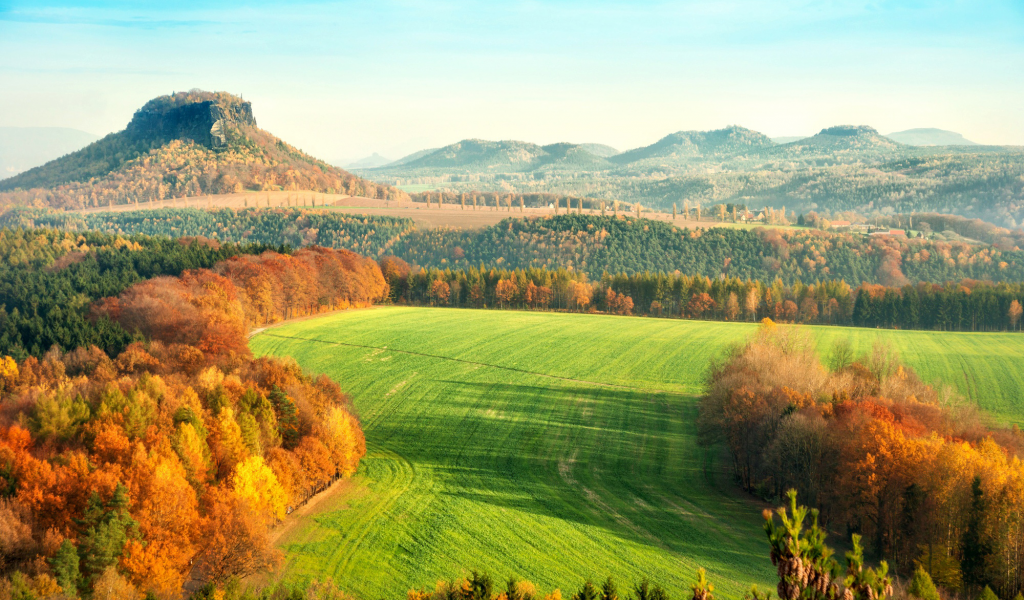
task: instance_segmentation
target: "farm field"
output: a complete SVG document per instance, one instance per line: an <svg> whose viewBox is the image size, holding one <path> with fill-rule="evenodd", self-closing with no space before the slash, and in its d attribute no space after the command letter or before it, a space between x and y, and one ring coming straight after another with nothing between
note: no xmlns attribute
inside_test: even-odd
<svg viewBox="0 0 1024 600"><path fill-rule="evenodd" d="M696 398L709 360L753 332L755 325L553 313L390 307L336 314L270 328L250 340L254 353L294 357L305 368L330 375L354 398L367 436L368 452L358 475L289 528L277 541L287 553L282 577L300 580L327 576L358 597L401 598L411 586L427 586L468 569L484 569L500 580L512 575L534 581L543 592L559 586L568 594L586 578L601 579L610 574L626 587L645 575L681 598L698 566L704 566L724 597L737 598L753 583L770 586L772 573L760 524L760 505L734 490L719 460L706 473L695 435ZM958 388L1003 422L1024 417L1024 376L1018 366L1024 358L1024 335L946 333L808 327L824 352L839 336L849 337L858 351L867 351L880 336L928 381L938 378Z"/></svg>
<svg viewBox="0 0 1024 600"><path fill-rule="evenodd" d="M494 225L507 218L521 218L542 217L556 214L553 208L528 207L521 211L517 206L510 211L505 208L481 207L474 211L471 206L464 209L458 204L449 202L438 208L436 202L429 206L424 202L401 202L339 194L300 191L254 191L226 194L217 194L108 206L92 207L75 211L85 213L108 212L126 212L172 208L256 208L279 207L314 208L326 208L354 214L408 218L413 220L418 227L429 229L444 227L467 229L478 229ZM698 222L684 220L680 217L673 222L679 227L733 227L752 229L764 225L728 223L705 219ZM652 211L643 213L644 218L672 222L672 214ZM600 214L599 210L588 210L584 214ZM562 207L559 212L563 215L566 208Z"/></svg>

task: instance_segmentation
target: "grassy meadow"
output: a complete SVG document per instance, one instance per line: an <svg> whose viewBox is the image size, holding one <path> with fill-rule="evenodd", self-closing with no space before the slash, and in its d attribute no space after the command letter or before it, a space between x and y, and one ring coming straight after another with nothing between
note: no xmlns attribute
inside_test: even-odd
<svg viewBox="0 0 1024 600"><path fill-rule="evenodd" d="M673 597L682 597L698 566L706 567L721 596L738 599L751 583L773 587L758 504L735 490L720 459L707 464L695 440L696 399L709 361L751 334L755 325L574 314L390 307L341 313L267 329L250 340L254 353L293 357L306 369L331 375L353 397L367 437L368 453L357 476L282 535L278 542L287 553L283 577L298 580L329 576L357 597L399 599L411 586L427 586L470 569L483 569L502 580L512 574L533 581L543 592L559 586L569 594L586 578L601 579L610 574L624 587L645 576L666 587ZM847 336L858 351L868 351L879 337L929 381L938 379L956 387L1003 423L1024 416L1024 335L940 333L817 327L808 329L824 353L836 338Z"/></svg>

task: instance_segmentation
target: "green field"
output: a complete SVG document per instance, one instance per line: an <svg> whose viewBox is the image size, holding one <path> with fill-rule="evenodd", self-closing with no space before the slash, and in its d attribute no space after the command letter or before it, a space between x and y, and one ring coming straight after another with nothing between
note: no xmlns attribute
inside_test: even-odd
<svg viewBox="0 0 1024 600"><path fill-rule="evenodd" d="M284 577L297 580L329 576L357 597L399 599L411 586L427 586L468 569L483 569L502 579L511 574L534 581L542 590L574 588L585 579L614 575L623 586L645 576L667 587L673 598L682 597L698 566L706 567L722 596L737 599L752 582L774 587L759 515L761 506L736 491L719 459L706 475L693 428L697 396L709 360L753 332L753 325L591 315L419 308L376 308L292 323L260 333L250 342L255 353L294 357L304 368L333 376L354 399L368 439L368 455L349 487L318 505L316 515L299 523L279 540L287 555ZM808 328L824 349L838 336L849 336L858 350L868 350L879 335L928 380L941 377L1005 420L1024 414L1024 336L1011 334L946 334L839 328Z"/></svg>

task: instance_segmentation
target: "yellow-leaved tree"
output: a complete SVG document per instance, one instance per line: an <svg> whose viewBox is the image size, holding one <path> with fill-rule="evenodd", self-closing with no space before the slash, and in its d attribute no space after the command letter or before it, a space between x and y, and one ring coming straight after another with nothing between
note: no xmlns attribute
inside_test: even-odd
<svg viewBox="0 0 1024 600"><path fill-rule="evenodd" d="M273 471L264 461L262 457L252 456L239 463L232 478L233 491L238 498L248 503L251 508L259 515L263 516L269 521L273 519L282 519L285 515L287 500L287 495Z"/></svg>

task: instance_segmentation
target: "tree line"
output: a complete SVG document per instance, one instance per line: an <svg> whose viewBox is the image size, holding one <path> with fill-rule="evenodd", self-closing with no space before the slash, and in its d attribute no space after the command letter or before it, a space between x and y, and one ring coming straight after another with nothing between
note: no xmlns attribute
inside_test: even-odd
<svg viewBox="0 0 1024 600"><path fill-rule="evenodd" d="M791 488L820 508L821 525L858 534L872 554L890 560L903 574L922 568L942 589L971 598L988 586L1006 599L1024 589L1020 503L1024 495L1024 470L1018 458L1024 448L1024 438L1019 431L987 428L975 408L949 400L948 392L933 390L880 345L865 357L854 357L847 342L838 342L823 365L809 341L793 330L784 330L767 320L755 337L711 368L707 392L701 401L698 422L700 444L709 451L720 443L728 448L732 468L744 489L768 499L779 499Z"/></svg>
<svg viewBox="0 0 1024 600"><path fill-rule="evenodd" d="M348 252L317 248L284 255L271 252L233 257L208 269L189 269L177 277L159 276L132 285L115 297L93 304L93 313L143 337L112 356L92 345L64 352L56 346L39 358L0 357L0 532L0 569L7 574L0 588L18 598L83 596L105 598L178 597L185 583L193 578L218 584L275 566L281 558L267 537L269 528L300 503L338 478L353 474L366 449L363 434L348 398L330 378L306 375L294 362L252 357L246 344L249 325L319 310L371 303L383 298L387 287L375 263Z"/></svg>
<svg viewBox="0 0 1024 600"><path fill-rule="evenodd" d="M767 281L657 273L605 275L593 282L585 274L564 269L500 269L481 267L455 270L414 269L397 257L387 256L378 261L389 286L389 301L394 303L479 308L557 310L729 321L758 321L767 317L778 322L953 331L1012 331L1021 329L1024 283L998 283L971 281L941 284L924 283L894 288L867 283L855 288L842 281L783 284L781 280Z"/></svg>

